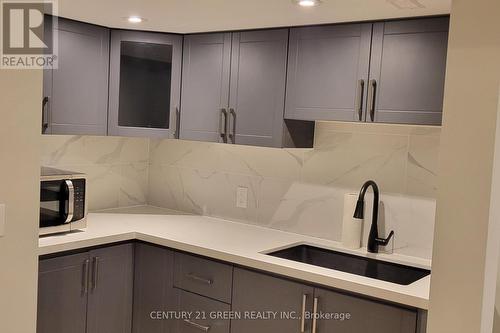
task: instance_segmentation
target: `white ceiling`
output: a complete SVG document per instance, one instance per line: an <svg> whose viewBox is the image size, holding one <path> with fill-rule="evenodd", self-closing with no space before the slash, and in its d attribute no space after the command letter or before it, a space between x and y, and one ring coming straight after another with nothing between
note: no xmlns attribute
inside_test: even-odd
<svg viewBox="0 0 500 333"><path fill-rule="evenodd" d="M451 0L322 0L322 5L312 8L303 8L293 4L291 0L58 0L60 16L110 27L132 29L182 33L245 29L343 22L432 15L443 14L449 14L451 6ZM146 22L134 25L127 22L124 18L132 15L136 15L146 18ZM418 8L408 9L402 8L408 5Z"/></svg>

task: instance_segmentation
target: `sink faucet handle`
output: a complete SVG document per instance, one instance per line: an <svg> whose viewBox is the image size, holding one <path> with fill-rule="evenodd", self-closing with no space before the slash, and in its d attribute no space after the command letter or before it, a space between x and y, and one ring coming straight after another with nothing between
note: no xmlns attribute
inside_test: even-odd
<svg viewBox="0 0 500 333"><path fill-rule="evenodd" d="M376 238L376 240L377 244L383 246L387 246L390 241L393 237L394 235L394 231L391 231L388 237L384 239L385 238Z"/></svg>

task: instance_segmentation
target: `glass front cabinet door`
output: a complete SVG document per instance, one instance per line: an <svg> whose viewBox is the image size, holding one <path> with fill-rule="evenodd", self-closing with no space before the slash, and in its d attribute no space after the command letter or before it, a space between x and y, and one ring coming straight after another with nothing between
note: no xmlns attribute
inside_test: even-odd
<svg viewBox="0 0 500 333"><path fill-rule="evenodd" d="M109 135L174 138L178 137L181 72L182 45L182 37L177 35L114 30L111 35L110 76L108 131Z"/></svg>

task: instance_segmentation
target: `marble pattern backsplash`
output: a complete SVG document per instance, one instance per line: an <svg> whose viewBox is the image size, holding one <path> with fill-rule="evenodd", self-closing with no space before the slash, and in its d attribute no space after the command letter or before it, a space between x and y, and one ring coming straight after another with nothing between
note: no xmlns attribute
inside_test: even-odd
<svg viewBox="0 0 500 333"><path fill-rule="evenodd" d="M369 179L377 181L383 194L380 213L381 231L395 230L396 235L392 248L396 253L430 259L432 254L435 202L440 133L440 127L326 122L318 122L316 126L315 149L278 149L175 140L81 136L42 136L42 165L84 172L89 175L89 209L94 210L148 204L193 213L223 218L337 241L341 240L343 199L345 193L358 191L363 182ZM248 209L236 208L236 191L238 187L248 187ZM366 242L371 216L367 213L363 237Z"/></svg>
<svg viewBox="0 0 500 333"><path fill-rule="evenodd" d="M172 140L150 140L149 204L193 213L219 217L336 241L341 241L343 198L345 193L356 192L367 179L374 179L379 185L382 193L381 222L381 232L393 230L397 233L392 247L397 253L431 259L432 251L437 171L440 137L440 127L326 122L318 122L316 126L315 149L279 149ZM238 187L248 187L248 209L236 208L236 192ZM366 214L365 226L371 223L371 214ZM364 227L364 239L366 243L369 228Z"/></svg>
<svg viewBox="0 0 500 333"><path fill-rule="evenodd" d="M94 210L139 205L143 205L147 203L149 160L149 139L143 138L132 138L85 136L48 135L42 137L41 165L62 169L86 173L89 178L88 190L89 210Z"/></svg>

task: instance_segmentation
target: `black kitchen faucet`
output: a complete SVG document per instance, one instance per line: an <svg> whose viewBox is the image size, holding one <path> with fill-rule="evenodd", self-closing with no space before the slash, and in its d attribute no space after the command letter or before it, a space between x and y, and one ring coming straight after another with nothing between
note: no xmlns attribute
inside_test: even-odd
<svg viewBox="0 0 500 333"><path fill-rule="evenodd" d="M390 240L394 235L394 231L391 231L389 235L386 239L382 238L379 238L378 231L378 218L379 196L379 189L377 185L373 180L369 180L362 186L357 202L353 218L362 219L364 218L364 200L367 189L371 186L373 189L374 194L373 213L372 222L369 235L368 242L367 246L368 252L374 253L378 253L379 246L387 246Z"/></svg>

